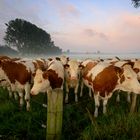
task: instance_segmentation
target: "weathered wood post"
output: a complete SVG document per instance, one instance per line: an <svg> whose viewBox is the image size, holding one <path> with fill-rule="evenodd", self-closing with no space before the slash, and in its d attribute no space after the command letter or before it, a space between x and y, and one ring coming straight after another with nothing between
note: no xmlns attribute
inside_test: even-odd
<svg viewBox="0 0 140 140"><path fill-rule="evenodd" d="M137 94L133 93L132 96L132 101L130 109L130 113L134 113L134 112L136 108L137 96Z"/></svg>
<svg viewBox="0 0 140 140"><path fill-rule="evenodd" d="M46 140L60 140L61 138L62 125L63 111L63 90L58 88L59 89L55 89L51 91L53 92L47 93L48 106L47 109L47 127L46 132L47 130Z"/></svg>

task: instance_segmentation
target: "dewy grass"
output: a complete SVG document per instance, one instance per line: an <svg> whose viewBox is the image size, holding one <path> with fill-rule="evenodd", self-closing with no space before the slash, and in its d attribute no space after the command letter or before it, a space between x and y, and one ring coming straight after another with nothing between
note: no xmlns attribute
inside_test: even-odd
<svg viewBox="0 0 140 140"><path fill-rule="evenodd" d="M94 100L90 100L90 99L86 94L86 90L84 91L85 95L81 98L77 104L72 101L68 104L64 104L63 121L62 140L95 140L99 139L103 140L105 139L110 140L114 139L115 140L124 140L129 139L138 140L140 137L140 120L139 97L138 95L137 109L138 111L133 114L129 113L130 104L126 100L126 94L124 93L121 94L121 99L120 103L116 103L116 92L113 96L108 103L107 110L107 114L105 115L102 114L102 108L99 108L99 118L93 118L94 108ZM7 90L0 90L0 139L9 140L15 140L24 139L31 140L29 139L40 140L46 140L46 130L40 126L42 124L46 124L46 117L47 109L40 105L46 101L46 97L42 94L31 98L31 111L27 112L24 105L23 110L19 110L19 103L12 98L12 99L9 98ZM40 104L35 103L39 102Z"/></svg>

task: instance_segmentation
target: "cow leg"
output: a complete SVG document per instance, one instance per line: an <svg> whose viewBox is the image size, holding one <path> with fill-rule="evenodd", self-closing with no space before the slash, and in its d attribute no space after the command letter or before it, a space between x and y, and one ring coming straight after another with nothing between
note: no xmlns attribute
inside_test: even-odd
<svg viewBox="0 0 140 140"><path fill-rule="evenodd" d="M132 97L132 102L130 110L131 113L135 111L136 104L137 94L134 94L133 92Z"/></svg>
<svg viewBox="0 0 140 140"><path fill-rule="evenodd" d="M116 102L120 102L120 94L118 93L117 95Z"/></svg>
<svg viewBox="0 0 140 140"><path fill-rule="evenodd" d="M89 89L89 97L93 98L92 97L92 91L90 87Z"/></svg>
<svg viewBox="0 0 140 140"><path fill-rule="evenodd" d="M26 84L28 85L25 85L25 96L26 106L26 110L29 111L30 109L30 91L31 89L30 84Z"/></svg>
<svg viewBox="0 0 140 140"><path fill-rule="evenodd" d="M84 84L82 80L81 85L80 97L84 96L83 95L83 90Z"/></svg>
<svg viewBox="0 0 140 140"><path fill-rule="evenodd" d="M10 86L7 87L9 93L9 97L12 98L12 91Z"/></svg>
<svg viewBox="0 0 140 140"><path fill-rule="evenodd" d="M19 94L20 100L19 98L20 102L19 100L20 104L20 107L22 107L24 103L23 98L23 92L20 91Z"/></svg>
<svg viewBox="0 0 140 140"><path fill-rule="evenodd" d="M108 100L109 99L104 99L103 102L103 114L106 114L107 110L107 106L106 108Z"/></svg>
<svg viewBox="0 0 140 140"><path fill-rule="evenodd" d="M65 103L68 103L68 98L69 88L67 82L66 84L66 94L65 99Z"/></svg>
<svg viewBox="0 0 140 140"><path fill-rule="evenodd" d="M95 105L94 117L98 117L98 109L100 105L99 97L98 94L95 93L94 95ZM96 94L96 95L95 96L95 94Z"/></svg>
<svg viewBox="0 0 140 140"><path fill-rule="evenodd" d="M116 102L120 102L120 89L117 94L116 101Z"/></svg>
<svg viewBox="0 0 140 140"><path fill-rule="evenodd" d="M131 93L129 91L127 94L127 102L130 103L131 103L131 98L130 97Z"/></svg>
<svg viewBox="0 0 140 140"><path fill-rule="evenodd" d="M9 98L12 98L12 92L13 91L9 90Z"/></svg>
<svg viewBox="0 0 140 140"><path fill-rule="evenodd" d="M17 92L12 93L14 94L15 101L16 100L18 100L18 97Z"/></svg>
<svg viewBox="0 0 140 140"><path fill-rule="evenodd" d="M78 90L79 84L77 84L74 91L75 95L75 102L78 102Z"/></svg>

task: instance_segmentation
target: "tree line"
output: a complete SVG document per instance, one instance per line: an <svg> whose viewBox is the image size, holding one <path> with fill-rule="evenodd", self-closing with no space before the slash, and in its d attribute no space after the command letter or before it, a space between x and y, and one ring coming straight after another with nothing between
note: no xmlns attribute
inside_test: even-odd
<svg viewBox="0 0 140 140"><path fill-rule="evenodd" d="M5 34L4 40L7 47L14 48L21 54L39 54L61 54L62 51L63 50L56 46L55 46L54 42L51 39L51 38L50 34L45 31L44 30L29 22L25 20L16 18L15 20L11 20L7 23L5 23L5 24L7 28Z"/></svg>

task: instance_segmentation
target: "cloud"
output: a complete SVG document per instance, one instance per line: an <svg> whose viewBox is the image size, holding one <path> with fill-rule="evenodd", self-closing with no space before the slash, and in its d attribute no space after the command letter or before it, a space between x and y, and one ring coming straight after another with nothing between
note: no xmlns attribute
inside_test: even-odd
<svg viewBox="0 0 140 140"><path fill-rule="evenodd" d="M83 31L85 35L86 35L90 37L95 37L96 36L102 39L108 40L106 39L108 39L107 35L104 34L104 33L97 31L93 29L87 28L88 29L84 29L84 31Z"/></svg>
<svg viewBox="0 0 140 140"><path fill-rule="evenodd" d="M52 1L48 0L47 0L49 5L58 13L61 18L70 18L68 17L74 18L78 18L80 16L80 12L76 6L74 4L70 3L66 2L68 1L56 0L50 0Z"/></svg>
<svg viewBox="0 0 140 140"><path fill-rule="evenodd" d="M80 12L78 10L74 5L70 4L67 5L63 7L61 7L60 12L61 16L64 17L71 16L75 17L79 17L80 16Z"/></svg>

